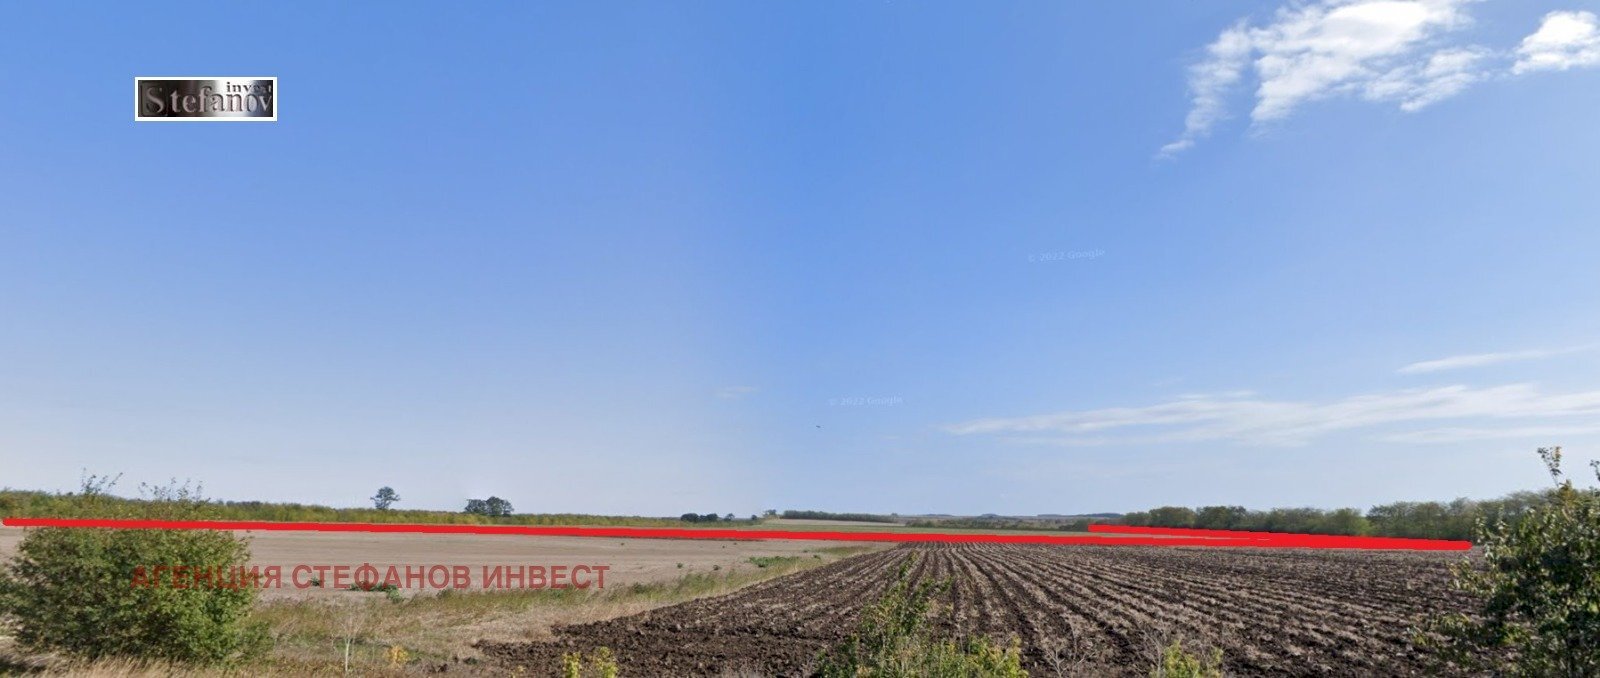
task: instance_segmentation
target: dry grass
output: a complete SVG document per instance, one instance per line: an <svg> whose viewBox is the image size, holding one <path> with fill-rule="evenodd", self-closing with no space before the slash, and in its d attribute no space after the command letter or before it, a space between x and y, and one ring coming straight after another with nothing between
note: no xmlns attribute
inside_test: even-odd
<svg viewBox="0 0 1600 678"><path fill-rule="evenodd" d="M709 573L691 573L671 582L643 583L601 590L448 591L393 600L380 594L332 599L281 599L260 604L254 617L266 624L274 641L270 655L229 672L118 659L83 663L59 658L22 655L0 636L0 674L18 672L110 677L249 675L253 676L364 675L412 675L450 663L452 671L473 668L480 656L472 645L480 640L531 641L551 638L553 626L596 621L632 614L701 597L724 594L752 584L879 548L866 546L816 549L812 557L770 559L765 564Z"/></svg>

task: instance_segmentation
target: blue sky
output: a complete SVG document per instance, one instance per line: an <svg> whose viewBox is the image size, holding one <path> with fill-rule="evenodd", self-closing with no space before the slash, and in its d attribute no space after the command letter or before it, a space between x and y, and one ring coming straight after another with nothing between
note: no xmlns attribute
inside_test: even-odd
<svg viewBox="0 0 1600 678"><path fill-rule="evenodd" d="M342 3L296 9L235 4L107 5L93 13L41 2L0 5L0 181L0 486L70 490L81 473L125 473L123 486L190 477L216 497L360 505L380 485L394 485L407 507L456 508L469 496L507 496L519 510L663 514L791 508L915 512L1071 513L1181 504L1362 506L1399 499L1487 497L1544 483L1534 447L1563 443L1576 467L1600 451L1600 124L1600 2L1413 0L1285 3L1229 1L1197 3ZM281 108L275 124L148 124L130 118L130 79L158 75L277 75Z"/></svg>

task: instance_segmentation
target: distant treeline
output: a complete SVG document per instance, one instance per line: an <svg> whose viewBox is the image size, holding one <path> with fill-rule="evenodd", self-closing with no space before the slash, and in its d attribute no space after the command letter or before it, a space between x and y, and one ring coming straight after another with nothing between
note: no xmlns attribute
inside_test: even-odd
<svg viewBox="0 0 1600 678"><path fill-rule="evenodd" d="M331 522L524 525L669 526L681 526L679 519L629 516L605 516L578 514L518 514L494 516L460 512L364 508L340 509L316 505L251 501L215 501L210 504L211 511L221 520L273 521L280 522ZM37 517L87 516L80 510L82 495L74 493L53 493L17 490L0 490L0 516ZM150 502L141 499L101 496L101 501L118 509L115 518L138 513Z"/></svg>
<svg viewBox="0 0 1600 678"><path fill-rule="evenodd" d="M859 513L835 513L822 511L800 510L786 510L782 512L781 517L787 519L804 519L888 523L899 523L898 517L893 515L883 515Z"/></svg>
<svg viewBox="0 0 1600 678"><path fill-rule="evenodd" d="M730 513L720 517L714 513L701 514L689 513L685 513L680 516L679 521L692 523L701 522L706 522L710 523L719 522L733 522L739 520L735 515ZM754 522L758 521L758 517L754 515L749 517L749 522Z"/></svg>
<svg viewBox="0 0 1600 678"><path fill-rule="evenodd" d="M1496 500L1476 501L1462 498L1449 502L1399 502L1375 506L1364 512L1358 509L1283 508L1267 510L1249 510L1239 506L1207 506L1194 509L1170 506L1124 514L1119 522L1125 525L1341 535L1470 540L1475 539L1478 520L1515 522L1531 508L1549 500L1549 494L1544 492L1518 492Z"/></svg>
<svg viewBox="0 0 1600 678"><path fill-rule="evenodd" d="M1024 530L1041 531L1054 530L1078 532L1086 531L1090 520L1085 518L1019 519L978 517L976 518L944 518L911 520L906 525L911 527L957 529L996 530Z"/></svg>

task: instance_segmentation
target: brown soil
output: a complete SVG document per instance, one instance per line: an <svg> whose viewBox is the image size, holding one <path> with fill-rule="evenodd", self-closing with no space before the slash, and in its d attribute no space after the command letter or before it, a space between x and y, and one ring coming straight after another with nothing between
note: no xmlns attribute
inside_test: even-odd
<svg viewBox="0 0 1600 678"><path fill-rule="evenodd" d="M754 673L785 676L810 674L820 653L842 640L854 627L860 608L887 588L900 561L918 555L913 576L952 579L938 623L953 634L1020 638L1026 667L1032 675L1147 675L1161 643L1175 637L1222 649L1228 675L1411 675L1427 672L1427 657L1411 645L1412 627L1430 614L1468 609L1473 601L1450 589L1448 565L1461 554L1388 552L927 544L865 555L728 594L607 621L558 627L550 643L481 643L482 653L505 669L525 668L533 675L553 675L564 652L608 647L615 651L626 676L674 676Z"/></svg>
<svg viewBox="0 0 1600 678"><path fill-rule="evenodd" d="M286 582L293 568L300 565L343 565L353 569L367 563L384 570L389 566L469 566L473 588L482 588L482 567L537 565L602 565L607 567L605 585L607 589L674 581L689 573L732 572L755 569L750 557L809 557L828 548L867 545L857 542L718 540L611 539L579 537L530 537L510 535L445 535L386 533L245 532L238 533L250 539L252 565L282 567ZM360 599L367 594L324 588L298 589L286 584L283 588L265 589L262 596L269 600L300 597ZM26 530L0 526L0 563L13 555ZM402 593L435 592L425 587L419 591L407 589Z"/></svg>

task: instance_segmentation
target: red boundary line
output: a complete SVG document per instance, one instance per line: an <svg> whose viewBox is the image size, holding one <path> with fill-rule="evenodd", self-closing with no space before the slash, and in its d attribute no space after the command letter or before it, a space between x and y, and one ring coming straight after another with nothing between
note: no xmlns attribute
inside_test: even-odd
<svg viewBox="0 0 1600 678"><path fill-rule="evenodd" d="M596 537L621 538L733 540L785 540L973 543L1132 546L1185 546L1255 548L1288 548L1462 551L1472 548L1470 542L1458 541L1142 527L1090 524L1088 536L1020 534L976 534L705 529L491 525L342 523L198 520L181 521L155 520L39 518L6 518L0 521L4 526L131 529L344 532Z"/></svg>

